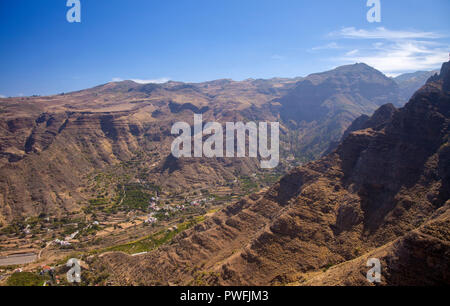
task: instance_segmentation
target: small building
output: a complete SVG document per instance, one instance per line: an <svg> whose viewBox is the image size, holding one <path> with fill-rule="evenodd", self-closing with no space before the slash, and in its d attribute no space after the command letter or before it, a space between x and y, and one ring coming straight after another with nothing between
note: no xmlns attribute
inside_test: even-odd
<svg viewBox="0 0 450 306"><path fill-rule="evenodd" d="M158 221L157 218L156 218L151 215L149 215L147 219L144 222L147 224L153 224L157 222Z"/></svg>

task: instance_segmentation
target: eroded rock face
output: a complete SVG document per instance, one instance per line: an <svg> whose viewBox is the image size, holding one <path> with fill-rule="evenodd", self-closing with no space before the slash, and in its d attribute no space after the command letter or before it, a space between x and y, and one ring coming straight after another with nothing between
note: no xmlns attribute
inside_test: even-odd
<svg viewBox="0 0 450 306"><path fill-rule="evenodd" d="M449 173L448 144L450 115L450 94L445 86L450 74L445 63L439 78L423 87L404 108L397 110L387 105L366 122L373 123L349 134L334 152L317 161L293 170L270 189L233 204L206 221L200 230L192 229L176 237L173 243L141 257L133 257L116 253L105 255L101 260L110 267L114 281L120 284L195 284L199 282L217 285L269 285L277 283L367 285L365 277L367 258L376 257L382 260L385 271L382 285L449 284L449 206L448 199ZM340 263L344 263L325 272L321 270Z"/></svg>
<svg viewBox="0 0 450 306"><path fill-rule="evenodd" d="M394 241L376 249L353 260L331 268L325 272L319 273L308 279L303 279L297 284L312 286L321 285L334 286L338 285L363 286L371 285L366 278L368 269L366 265L369 259L376 258L380 260L381 268L381 282L373 285L406 286L431 286L435 285L444 286L450 283L450 268L449 264L450 254L450 208L450 201L447 201L446 205L435 212L425 224Z"/></svg>

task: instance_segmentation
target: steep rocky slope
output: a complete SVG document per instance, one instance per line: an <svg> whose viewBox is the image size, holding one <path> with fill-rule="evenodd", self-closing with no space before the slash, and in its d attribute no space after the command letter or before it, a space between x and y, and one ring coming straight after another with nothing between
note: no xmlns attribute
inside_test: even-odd
<svg viewBox="0 0 450 306"><path fill-rule="evenodd" d="M196 227L177 236L171 244L145 255L132 257L122 253L105 254L99 261L111 272L111 280L118 284L193 284L230 285L317 284L349 285L368 284L364 280L367 257L378 257L383 261L383 285L449 284L448 264L450 252L449 243L450 149L449 138L450 108L450 63L444 63L440 74L416 93L406 106L398 110L388 106L366 121L364 128L350 133L334 152L319 160L293 170L270 189L261 191L227 207ZM339 265L325 272L320 272L334 265Z"/></svg>
<svg viewBox="0 0 450 306"><path fill-rule="evenodd" d="M396 240L355 259L338 265L318 274L293 284L310 286L321 285L333 286L340 285L369 285L366 278L368 270L366 264L370 258L379 258L381 265L381 285L389 285L394 286L398 285L409 286L438 285L442 286L450 284L450 276L450 201L445 206L437 210L425 224L417 229L410 232Z"/></svg>

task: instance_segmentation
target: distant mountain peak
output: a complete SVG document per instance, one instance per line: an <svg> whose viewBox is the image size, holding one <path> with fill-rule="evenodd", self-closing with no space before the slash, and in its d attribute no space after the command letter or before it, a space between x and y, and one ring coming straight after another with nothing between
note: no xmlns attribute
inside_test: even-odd
<svg viewBox="0 0 450 306"><path fill-rule="evenodd" d="M354 64L344 65L336 68L335 70L338 71L346 71L365 72L363 71L370 72L374 72L379 73L384 75L383 73L375 68L364 63L356 63Z"/></svg>
<svg viewBox="0 0 450 306"><path fill-rule="evenodd" d="M439 73L438 69L433 71L417 71L415 72L402 74L392 79L398 84L400 91L400 96L403 102L407 102L417 90L427 83L435 75Z"/></svg>

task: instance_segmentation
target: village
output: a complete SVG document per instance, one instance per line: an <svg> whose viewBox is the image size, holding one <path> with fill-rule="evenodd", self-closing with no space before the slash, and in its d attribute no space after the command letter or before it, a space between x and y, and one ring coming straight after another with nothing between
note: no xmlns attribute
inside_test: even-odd
<svg viewBox="0 0 450 306"><path fill-rule="evenodd" d="M32 272L43 280L43 285L57 285L64 284L55 269L60 272L65 269L63 264L66 258L80 254L100 253L121 244L126 244L135 239L148 236L158 232L170 233L175 234L184 229L187 223L192 224L204 216L216 211L233 198L227 194L221 198L216 197L190 194L184 197L182 201L177 202L172 199L170 204L166 195L155 192L149 199L144 210L134 209L127 211L121 211L116 214L112 215L98 211L87 217L80 214L73 214L68 218L60 219L48 216L40 216L40 218L30 218L21 223L3 230L0 235L0 284L13 275L28 275ZM129 255L139 255L145 253L140 250ZM229 192L225 187L224 193Z"/></svg>
<svg viewBox="0 0 450 306"><path fill-rule="evenodd" d="M201 222L227 205L258 189L276 179L276 176L259 177L255 174L239 178L224 185L193 185L191 189L180 192L166 191L150 182L137 172L130 175L130 168L134 170L136 165L121 164L108 170L90 174L82 186L88 197L85 203L81 203L81 210L75 210L61 216L42 213L38 216L16 221L9 225L0 229L0 285L16 282L15 278L24 277L29 284L29 278L36 278L39 284L56 285L67 285L61 277L66 269L65 264L69 258L88 258L112 251L121 251L137 257L170 241L179 233ZM100 281L93 277L90 281L94 284Z"/></svg>

